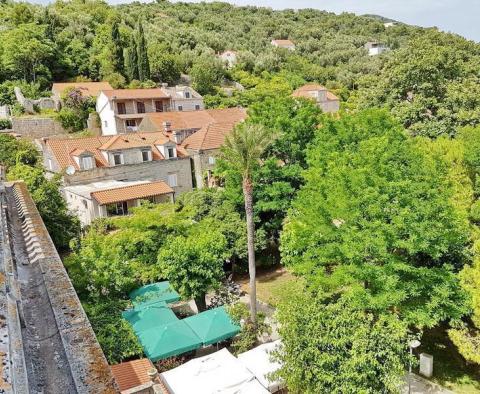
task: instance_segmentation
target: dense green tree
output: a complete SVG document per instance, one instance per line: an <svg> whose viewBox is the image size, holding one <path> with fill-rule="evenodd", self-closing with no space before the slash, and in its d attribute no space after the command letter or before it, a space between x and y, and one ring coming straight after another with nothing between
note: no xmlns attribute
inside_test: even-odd
<svg viewBox="0 0 480 394"><path fill-rule="evenodd" d="M157 82L166 83L173 85L180 79L181 71L177 58L173 55L165 52L161 46L157 45L151 45L148 50L150 63L151 75L152 79Z"/></svg>
<svg viewBox="0 0 480 394"><path fill-rule="evenodd" d="M33 144L23 139L18 139L8 134L0 134L0 165L5 166L8 172L9 168L14 166L19 162L26 165L35 166L39 159L39 155Z"/></svg>
<svg viewBox="0 0 480 394"><path fill-rule="evenodd" d="M113 54L115 62L114 71L120 74L123 74L124 70L123 45L119 29L119 24L118 20L115 20L112 25L111 29L112 39Z"/></svg>
<svg viewBox="0 0 480 394"><path fill-rule="evenodd" d="M136 32L136 48L137 52L138 72L138 76L140 81L145 81L150 79L150 68L147 49L147 44L145 38L142 22L139 20L137 25Z"/></svg>
<svg viewBox="0 0 480 394"><path fill-rule="evenodd" d="M255 239L254 210L253 192L254 188L253 178L253 174L257 166L262 155L274 138L272 132L260 125L248 124L240 124L233 129L232 133L227 136L222 151L222 160L242 178L242 186L244 201L247 230L248 267L250 276L249 287L251 321L255 326L257 317L256 278Z"/></svg>
<svg viewBox="0 0 480 394"><path fill-rule="evenodd" d="M127 77L129 81L137 80L139 79L138 60L136 44L134 37L132 36L130 40L129 46L125 49L124 53L125 71Z"/></svg>
<svg viewBox="0 0 480 394"><path fill-rule="evenodd" d="M283 364L279 374L285 381L289 391L297 393L397 393L402 382L407 352L407 328L394 314L387 314L379 318L368 312L353 308L350 302L341 299L337 301L324 302L304 289L294 287L288 294L288 299L281 303L278 310L279 330L283 345L276 358Z"/></svg>
<svg viewBox="0 0 480 394"><path fill-rule="evenodd" d="M94 331L97 339L109 364L116 364L132 358L138 358L143 356L143 349L136 336L130 324L125 320L121 318L121 313L129 306L127 301L119 300L113 300L103 297L87 302L83 302L82 304Z"/></svg>
<svg viewBox="0 0 480 394"><path fill-rule="evenodd" d="M220 61L214 58L206 56L197 60L190 71L193 83L193 87L201 94L208 94L215 93L215 86L219 85L224 76L224 70Z"/></svg>
<svg viewBox="0 0 480 394"><path fill-rule="evenodd" d="M213 225L199 225L194 227L185 235L173 236L168 239L163 248L159 251L158 260L159 276L168 279L173 288L185 299L194 299L200 312L206 310L206 295L208 291L213 290L219 287L224 277L223 266L224 261L229 257L226 238Z"/></svg>
<svg viewBox="0 0 480 394"><path fill-rule="evenodd" d="M452 202L453 191L443 164L429 156L407 137L401 126L383 111L370 111L344 117L339 121L326 120L308 152L307 159L309 167L304 174L306 182L294 203L282 235L282 255L284 263L309 278L310 285L327 294L347 293L359 305L381 313L395 307L408 324L431 327L443 320L461 317L466 311L466 301L454 272L464 265L469 235L468 224L465 217Z"/></svg>

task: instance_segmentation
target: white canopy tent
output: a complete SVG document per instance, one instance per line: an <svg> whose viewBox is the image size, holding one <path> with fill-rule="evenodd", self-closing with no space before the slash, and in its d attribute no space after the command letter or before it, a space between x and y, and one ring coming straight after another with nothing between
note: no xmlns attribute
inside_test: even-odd
<svg viewBox="0 0 480 394"><path fill-rule="evenodd" d="M165 372L160 375L163 382L172 394L189 394L193 393L200 394L268 394L268 391L256 380L254 375L233 356L226 348L209 355L192 360L172 370Z"/></svg>
<svg viewBox="0 0 480 394"><path fill-rule="evenodd" d="M268 375L276 371L281 367L280 363L272 360L271 353L281 345L280 340L279 340L261 345L244 353L238 355L238 359L249 371L253 373L259 382L272 393L274 393L285 387L282 381L278 379L273 379Z"/></svg>

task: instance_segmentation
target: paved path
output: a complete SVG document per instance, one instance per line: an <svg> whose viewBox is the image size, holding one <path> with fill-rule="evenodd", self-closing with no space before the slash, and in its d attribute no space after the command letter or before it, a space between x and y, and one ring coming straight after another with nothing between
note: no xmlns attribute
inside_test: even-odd
<svg viewBox="0 0 480 394"><path fill-rule="evenodd" d="M431 382L415 374L412 374L411 379L411 394L454 394L453 392ZM405 385L401 391L402 394L408 394L408 383L405 383Z"/></svg>

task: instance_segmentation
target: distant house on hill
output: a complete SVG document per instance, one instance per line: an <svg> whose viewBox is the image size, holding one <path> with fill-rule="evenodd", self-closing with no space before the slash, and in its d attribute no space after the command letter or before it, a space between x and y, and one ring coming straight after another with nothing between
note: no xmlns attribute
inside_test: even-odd
<svg viewBox="0 0 480 394"><path fill-rule="evenodd" d="M237 60L237 54L236 52L231 50L227 50L217 56L222 60L222 62L225 64L230 68L234 66Z"/></svg>
<svg viewBox="0 0 480 394"><path fill-rule="evenodd" d="M139 125L146 114L173 111L198 111L204 109L203 99L201 95L191 88L186 86L181 86L169 87L164 84L161 88L141 89L127 89L105 90L100 93L97 99L96 109L101 121L102 135L113 135L138 131Z"/></svg>
<svg viewBox="0 0 480 394"><path fill-rule="evenodd" d="M271 45L275 46L275 47L287 49L293 51L296 49L295 44L290 40L277 40L275 39L271 41Z"/></svg>
<svg viewBox="0 0 480 394"><path fill-rule="evenodd" d="M384 52L388 51L389 49L386 45L378 42L368 42L365 44L365 48L368 52L369 56L374 56L379 55Z"/></svg>
<svg viewBox="0 0 480 394"><path fill-rule="evenodd" d="M304 98L313 99L320 108L326 113L330 113L337 112L340 107L340 101L338 97L331 92L327 90L324 86L317 84L306 84L293 92L292 97L302 97Z"/></svg>

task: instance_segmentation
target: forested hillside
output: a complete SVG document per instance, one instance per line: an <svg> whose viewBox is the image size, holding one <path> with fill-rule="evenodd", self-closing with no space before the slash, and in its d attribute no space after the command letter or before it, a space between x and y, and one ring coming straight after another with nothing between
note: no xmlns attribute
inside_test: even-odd
<svg viewBox="0 0 480 394"><path fill-rule="evenodd" d="M386 28L381 19L347 14L337 15L312 9L275 11L254 7L236 7L223 3L194 4L163 1L149 4L136 3L114 7L100 1L59 1L46 7L6 1L2 5L0 15L2 26L0 77L3 82L0 88L0 102L13 103L13 81L21 80L26 94L33 97L42 96L52 82L78 79L107 80L116 86L139 86L139 79L146 86L161 82L175 83L183 73L190 75L196 88L204 95L209 106L249 105L263 98L289 95L292 90L306 81L317 81L326 85L342 98L346 109L386 105L403 124L415 134L434 136L441 134L454 135L458 125L475 125L478 121L478 65L480 46L457 36L400 24ZM214 55L228 49L238 51L238 65L228 72ZM369 57L363 45L368 41L384 42L392 51L381 56ZM297 49L294 53L270 46L272 38L288 38L294 41ZM247 89L242 92L235 91L230 98L219 88L225 80L238 81ZM138 61L143 60L143 66L138 70Z"/></svg>

